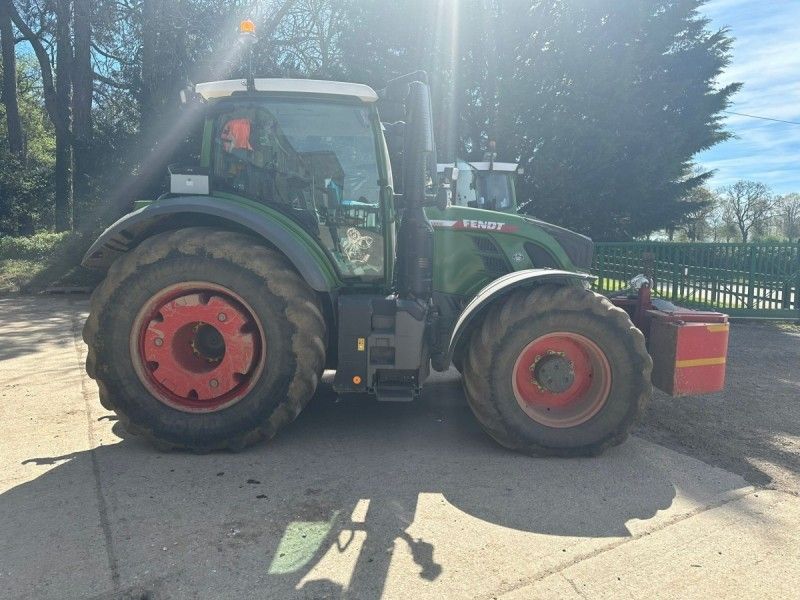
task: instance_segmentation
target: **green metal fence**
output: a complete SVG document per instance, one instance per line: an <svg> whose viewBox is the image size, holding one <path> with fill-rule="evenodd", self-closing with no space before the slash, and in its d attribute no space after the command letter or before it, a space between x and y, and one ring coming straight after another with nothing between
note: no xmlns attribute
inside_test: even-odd
<svg viewBox="0 0 800 600"><path fill-rule="evenodd" d="M600 278L596 286L600 291L609 292L624 289L629 279L644 272L654 278L654 294L686 307L720 310L732 316L800 319L800 243L705 243L631 242L627 243L597 243L594 272Z"/></svg>

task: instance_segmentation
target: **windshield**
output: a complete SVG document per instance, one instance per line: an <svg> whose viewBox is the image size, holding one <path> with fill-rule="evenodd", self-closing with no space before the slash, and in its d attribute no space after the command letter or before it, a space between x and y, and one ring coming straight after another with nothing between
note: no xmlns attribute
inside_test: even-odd
<svg viewBox="0 0 800 600"><path fill-rule="evenodd" d="M502 211L509 210L512 206L512 200L510 178L508 173L494 172L488 173L485 172L477 174L476 178L477 182L477 191L478 207L493 210Z"/></svg>
<svg viewBox="0 0 800 600"><path fill-rule="evenodd" d="M246 196L264 202L291 216L315 236L330 253L343 275L379 275L383 273L379 176L375 126L368 108L360 104L307 100L300 101L276 99L248 100L224 104L215 120L214 187Z"/></svg>
<svg viewBox="0 0 800 600"><path fill-rule="evenodd" d="M513 174L506 171L480 171L468 166L461 168L457 182L455 205L499 211L513 212L516 208L514 201Z"/></svg>

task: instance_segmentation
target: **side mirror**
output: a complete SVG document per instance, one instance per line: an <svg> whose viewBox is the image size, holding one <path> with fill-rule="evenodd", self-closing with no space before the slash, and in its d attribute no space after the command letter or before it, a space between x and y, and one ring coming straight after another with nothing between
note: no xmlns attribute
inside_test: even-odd
<svg viewBox="0 0 800 600"><path fill-rule="evenodd" d="M420 70L406 74L388 81L385 87L377 92L379 97L393 102L402 103L406 101L409 90L409 86L413 83L419 83L428 84L428 77L425 71Z"/></svg>
<svg viewBox="0 0 800 600"><path fill-rule="evenodd" d="M448 206L456 203L456 184L458 179L459 171L457 167L447 165L444 169L440 187L436 195L436 200L435 207L441 210L445 210Z"/></svg>
<svg viewBox="0 0 800 600"><path fill-rule="evenodd" d="M194 105L202 104L204 101L202 95L196 93L193 86L188 86L181 89L179 93L180 102L183 107Z"/></svg>

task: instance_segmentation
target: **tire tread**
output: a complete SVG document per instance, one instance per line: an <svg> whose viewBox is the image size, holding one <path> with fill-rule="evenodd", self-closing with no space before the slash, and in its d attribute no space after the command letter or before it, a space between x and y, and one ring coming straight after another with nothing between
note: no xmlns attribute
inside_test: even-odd
<svg viewBox="0 0 800 600"><path fill-rule="evenodd" d="M468 404L487 433L503 446L537 456L596 456L609 448L620 444L628 437L630 429L640 418L652 391L651 377L652 364L642 332L634 326L626 312L615 306L604 296L575 286L543 285L530 289L517 291L495 303L471 337L464 366L463 381ZM609 323L622 343L628 346L629 353L637 362L635 369L639 376L636 386L635 408L617 426L613 432L597 443L578 447L552 447L534 443L514 434L499 409L492 400L492 389L487 375L492 367L494 345L521 320L559 310L594 314Z"/></svg>
<svg viewBox="0 0 800 600"><path fill-rule="evenodd" d="M128 432L145 438L160 449L172 448L203 452L226 449L236 451L260 441L272 438L278 431L297 417L313 395L325 364L326 324L316 295L284 256L274 249L261 245L251 237L240 233L203 227L193 227L162 233L146 239L134 250L122 256L112 264L104 280L90 296L90 312L81 334L88 347L86 363L87 374L98 382L100 401L104 408L115 411ZM105 337L100 328L100 317L123 282L135 277L140 269L170 256L175 250L185 255L198 255L227 260L258 275L275 295L283 299L286 307L284 315L294 328L291 345L297 367L288 388L287 396L264 423L254 423L253 428L214 445L168 443L158 439L149 427L133 423L113 398L105 381L110 369L101 358Z"/></svg>

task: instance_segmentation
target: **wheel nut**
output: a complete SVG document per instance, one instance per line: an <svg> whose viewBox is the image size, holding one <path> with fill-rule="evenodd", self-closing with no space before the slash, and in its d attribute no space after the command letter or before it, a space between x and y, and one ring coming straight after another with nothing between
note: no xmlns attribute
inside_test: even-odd
<svg viewBox="0 0 800 600"><path fill-rule="evenodd" d="M218 319L221 322L225 322L227 318L226 314L224 313L220 313L219 312Z"/></svg>
<svg viewBox="0 0 800 600"><path fill-rule="evenodd" d="M155 338L154 340L154 344L159 347L163 345L164 341L163 338Z"/></svg>
<svg viewBox="0 0 800 600"><path fill-rule="evenodd" d="M220 385L219 384L218 380L214 379L213 379L211 380L210 380L209 384L211 388L216 388Z"/></svg>

